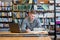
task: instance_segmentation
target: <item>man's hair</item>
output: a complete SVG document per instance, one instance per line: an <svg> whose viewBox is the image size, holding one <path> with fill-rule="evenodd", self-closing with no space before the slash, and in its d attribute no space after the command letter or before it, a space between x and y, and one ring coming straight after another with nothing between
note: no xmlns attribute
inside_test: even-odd
<svg viewBox="0 0 60 40"><path fill-rule="evenodd" d="M34 11L29 11L28 14L30 13L31 14L35 14Z"/></svg>

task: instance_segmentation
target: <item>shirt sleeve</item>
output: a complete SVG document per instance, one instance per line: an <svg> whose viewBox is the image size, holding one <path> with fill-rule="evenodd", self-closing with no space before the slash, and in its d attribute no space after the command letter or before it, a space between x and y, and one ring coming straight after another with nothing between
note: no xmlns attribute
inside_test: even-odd
<svg viewBox="0 0 60 40"><path fill-rule="evenodd" d="M22 24L21 31L22 32L26 32L26 20L24 19Z"/></svg>
<svg viewBox="0 0 60 40"><path fill-rule="evenodd" d="M40 20L38 18L37 20L37 27L42 27L41 24Z"/></svg>

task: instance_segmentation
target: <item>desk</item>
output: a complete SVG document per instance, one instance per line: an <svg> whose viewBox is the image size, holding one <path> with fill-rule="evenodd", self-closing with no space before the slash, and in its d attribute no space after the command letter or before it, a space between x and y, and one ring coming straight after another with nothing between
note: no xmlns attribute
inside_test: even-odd
<svg viewBox="0 0 60 40"><path fill-rule="evenodd" d="M48 36L44 37L22 37L24 36L16 37L1 37L0 35L0 40L50 40L52 39ZM5 32L0 32L0 34L32 34L30 33L17 33ZM43 33L47 34L49 32L44 33L46 32L42 33L39 34L45 34Z"/></svg>

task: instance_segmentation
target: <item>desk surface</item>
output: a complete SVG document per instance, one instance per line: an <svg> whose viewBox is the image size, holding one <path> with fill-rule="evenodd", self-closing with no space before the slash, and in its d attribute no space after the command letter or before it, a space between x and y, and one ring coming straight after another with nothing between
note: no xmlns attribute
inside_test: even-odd
<svg viewBox="0 0 60 40"><path fill-rule="evenodd" d="M21 37L23 36L19 37L1 37L0 35L0 40L50 40L52 39L48 36L44 37ZM5 32L0 32L0 34L33 34L31 33L17 33ZM44 32L42 33L38 33L41 34L48 34L48 32Z"/></svg>
<svg viewBox="0 0 60 40"><path fill-rule="evenodd" d="M42 31L38 33L17 33L5 32L0 32L0 34L48 34L48 32L46 31Z"/></svg>
<svg viewBox="0 0 60 40"><path fill-rule="evenodd" d="M0 40L51 40L51 38L49 37L0 37Z"/></svg>

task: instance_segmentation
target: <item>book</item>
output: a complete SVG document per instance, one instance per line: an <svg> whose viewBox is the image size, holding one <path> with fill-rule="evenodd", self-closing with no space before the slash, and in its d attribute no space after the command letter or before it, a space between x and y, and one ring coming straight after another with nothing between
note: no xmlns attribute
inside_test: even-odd
<svg viewBox="0 0 60 40"><path fill-rule="evenodd" d="M2 2L2 6L4 6L4 2Z"/></svg>
<svg viewBox="0 0 60 40"><path fill-rule="evenodd" d="M12 6L12 2L10 2L10 6Z"/></svg>
<svg viewBox="0 0 60 40"><path fill-rule="evenodd" d="M8 18L2 18L2 22L8 22Z"/></svg>
<svg viewBox="0 0 60 40"><path fill-rule="evenodd" d="M18 9L17 5L14 5L13 8L14 11L17 11Z"/></svg>
<svg viewBox="0 0 60 40"><path fill-rule="evenodd" d="M2 22L2 18L0 18L0 22Z"/></svg>
<svg viewBox="0 0 60 40"><path fill-rule="evenodd" d="M21 2L22 4L27 3L28 0L22 0Z"/></svg>
<svg viewBox="0 0 60 40"><path fill-rule="evenodd" d="M49 3L54 3L54 0L49 0Z"/></svg>
<svg viewBox="0 0 60 40"><path fill-rule="evenodd" d="M8 13L6 12L4 12L4 16L8 16Z"/></svg>
<svg viewBox="0 0 60 40"><path fill-rule="evenodd" d="M37 10L37 5L34 5L34 10Z"/></svg>
<svg viewBox="0 0 60 40"><path fill-rule="evenodd" d="M22 25L22 19L18 19L19 26L20 25Z"/></svg>
<svg viewBox="0 0 60 40"><path fill-rule="evenodd" d="M18 12L16 16L18 18L20 18L20 12Z"/></svg>
<svg viewBox="0 0 60 40"><path fill-rule="evenodd" d="M17 13L18 12L13 12L13 18L18 18L16 17Z"/></svg>
<svg viewBox="0 0 60 40"><path fill-rule="evenodd" d="M18 5L18 10L21 10L21 5Z"/></svg>
<svg viewBox="0 0 60 40"><path fill-rule="evenodd" d="M1 0L0 2L0 6L2 6Z"/></svg>
<svg viewBox="0 0 60 40"><path fill-rule="evenodd" d="M57 12L56 15L56 17L59 17L60 15L60 13Z"/></svg>
<svg viewBox="0 0 60 40"><path fill-rule="evenodd" d="M12 18L8 18L8 22L12 22Z"/></svg>
<svg viewBox="0 0 60 40"><path fill-rule="evenodd" d="M0 27L3 27L3 25L4 24L0 23Z"/></svg>
<svg viewBox="0 0 60 40"><path fill-rule="evenodd" d="M60 3L60 0L56 0L56 3Z"/></svg>
<svg viewBox="0 0 60 40"><path fill-rule="evenodd" d="M37 0L37 3L48 3L50 1L48 0Z"/></svg>
<svg viewBox="0 0 60 40"><path fill-rule="evenodd" d="M54 5L49 5L49 10L54 10Z"/></svg>
<svg viewBox="0 0 60 40"><path fill-rule="evenodd" d="M5 16L4 13L5 12L2 12L2 16Z"/></svg>
<svg viewBox="0 0 60 40"><path fill-rule="evenodd" d="M14 23L18 23L18 20L16 19L14 19Z"/></svg>
<svg viewBox="0 0 60 40"><path fill-rule="evenodd" d="M31 11L32 9L32 5L30 4L28 4L26 8L27 8L27 11Z"/></svg>
<svg viewBox="0 0 60 40"><path fill-rule="evenodd" d="M35 4L36 2L37 4L37 0L33 0Z"/></svg>
<svg viewBox="0 0 60 40"><path fill-rule="evenodd" d="M25 16L25 12L23 12L23 18L27 17Z"/></svg>
<svg viewBox="0 0 60 40"><path fill-rule="evenodd" d="M2 16L2 12L0 12L0 16Z"/></svg>
<svg viewBox="0 0 60 40"><path fill-rule="evenodd" d="M20 12L20 18L23 18L23 12Z"/></svg>
<svg viewBox="0 0 60 40"><path fill-rule="evenodd" d="M9 27L9 24L3 24L3 27Z"/></svg>
<svg viewBox="0 0 60 40"><path fill-rule="evenodd" d="M44 10L48 10L48 5L46 4L42 4L44 5L40 5L42 6Z"/></svg>
<svg viewBox="0 0 60 40"><path fill-rule="evenodd" d="M12 12L10 12L9 11L8 16L12 16Z"/></svg>
<svg viewBox="0 0 60 40"><path fill-rule="evenodd" d="M4 2L4 6L8 6L9 3L8 2Z"/></svg>
<svg viewBox="0 0 60 40"><path fill-rule="evenodd" d="M0 7L0 10L2 10L2 7Z"/></svg>
<svg viewBox="0 0 60 40"><path fill-rule="evenodd" d="M7 9L9 8L5 7L4 6L4 11L9 11Z"/></svg>
<svg viewBox="0 0 60 40"><path fill-rule="evenodd" d="M7 7L7 9L8 11L12 10L12 7Z"/></svg>
<svg viewBox="0 0 60 40"><path fill-rule="evenodd" d="M33 0L29 0L29 3L32 3Z"/></svg>

